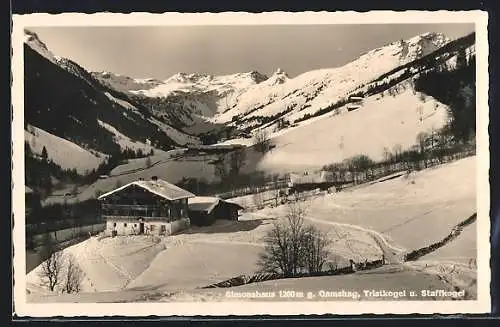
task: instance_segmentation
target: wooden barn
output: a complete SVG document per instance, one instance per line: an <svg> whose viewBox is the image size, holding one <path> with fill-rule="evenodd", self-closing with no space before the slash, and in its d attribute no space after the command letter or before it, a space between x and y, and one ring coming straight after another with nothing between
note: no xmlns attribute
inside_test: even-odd
<svg viewBox="0 0 500 327"><path fill-rule="evenodd" d="M306 191L310 191L315 189L326 190L330 188L336 184L333 177L333 173L326 171L320 171L318 172L307 172L302 175L293 173L289 175L288 191L290 194L293 193Z"/></svg>
<svg viewBox="0 0 500 327"><path fill-rule="evenodd" d="M169 235L185 228L189 227L188 206L188 198L194 197L195 195L173 184L169 183L154 176L149 180L142 180L134 181L102 195L98 197L101 204L101 212L102 218L106 220L106 233L113 235L135 235L139 234L162 235Z"/></svg>
<svg viewBox="0 0 500 327"><path fill-rule="evenodd" d="M191 225L204 226L212 225L217 219L226 220L238 220L239 210L244 209L241 205L215 197L193 197L188 200L188 208Z"/></svg>

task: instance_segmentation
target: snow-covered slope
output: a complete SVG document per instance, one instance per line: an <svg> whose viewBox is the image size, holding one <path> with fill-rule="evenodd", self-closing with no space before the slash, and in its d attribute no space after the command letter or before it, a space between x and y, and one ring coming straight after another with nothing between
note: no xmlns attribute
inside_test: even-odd
<svg viewBox="0 0 500 327"><path fill-rule="evenodd" d="M77 64L71 60L54 55L48 48L45 43L41 41L37 34L29 30L25 29L24 32L24 43L28 45L32 49L47 59L51 62L63 69L81 78L91 84L91 76L81 67Z"/></svg>
<svg viewBox="0 0 500 327"><path fill-rule="evenodd" d="M380 259L382 246L372 236L377 235L388 244L383 249L406 250L410 251L440 240L448 234L452 228L476 211L476 197L475 182L476 156L464 159L397 178L344 192L309 198L304 203L306 223L314 225L331 237L333 243L331 252L340 268L350 259L360 262ZM149 237L122 237L98 239L94 237L62 251L74 255L87 278L83 287L84 292L123 291L185 291L225 280L243 274L251 274L256 270L258 258L263 249L265 235L272 226L272 220L283 217L287 211L287 206L276 206L253 212L242 213L238 221L218 220L213 226L193 227L181 233L164 238L158 245ZM431 258L438 263L465 255L472 259L477 255L475 233L471 233L469 242L464 246L449 248L447 255ZM39 288L38 267L27 275L28 287L32 292ZM405 279L390 283L392 287L402 287L409 282ZM81 300L85 294L76 295L77 300ZM391 280L389 273L386 279Z"/></svg>
<svg viewBox="0 0 500 327"><path fill-rule="evenodd" d="M262 81L267 79L266 77L257 72L250 72L246 73L239 73L230 75L216 76L205 74L194 74L178 73L164 81L161 85L149 90L138 90L133 92L149 96L165 96L173 92L206 92L215 91L220 94L223 95L228 92L247 88L252 85L260 83Z"/></svg>
<svg viewBox="0 0 500 327"><path fill-rule="evenodd" d="M32 32L32 31L25 29L24 32L24 43L44 57L50 61L56 64L57 64L57 60L60 57L56 57L39 38L37 34Z"/></svg>
<svg viewBox="0 0 500 327"><path fill-rule="evenodd" d="M121 143L131 139L140 140L145 144L148 139L154 148L167 150L176 147L200 143L197 138L181 131L167 119L158 119L146 108L132 98L131 94L127 94L116 91L104 85L84 68L69 59L55 56L39 38L35 33L26 30L24 35L25 63L25 83L26 87L25 116L27 123L52 133L56 136L70 141L86 149L93 149L107 154L116 152L118 145L115 141L119 139ZM116 128L113 132L99 124L98 120ZM151 149L150 145L139 145L143 149ZM151 80L145 80L140 83L155 83ZM133 144L132 148L138 148L137 144ZM47 148L51 153L52 149Z"/></svg>
<svg viewBox="0 0 500 327"><path fill-rule="evenodd" d="M41 155L44 147L47 148L48 158L53 161L64 169L76 169L80 174L96 168L106 159L106 155L97 152L92 150L87 150L65 139L56 136L34 126L28 125L27 130L25 130L25 141L29 143L31 150L36 154Z"/></svg>
<svg viewBox="0 0 500 327"><path fill-rule="evenodd" d="M99 72L91 72L92 76L97 79L103 84L112 88L118 91L127 92L133 90L142 89L147 90L156 86L162 84L162 82L158 80L152 78L136 79L126 76L105 71Z"/></svg>
<svg viewBox="0 0 500 327"><path fill-rule="evenodd" d="M148 153L152 150L155 152L163 152L163 151L156 149L150 145L137 141L133 141L128 137L120 132L113 126L102 121L98 120L99 125L103 127L113 134L114 134L114 139L117 144L119 144L122 150L129 149L136 151L140 150L144 153Z"/></svg>
<svg viewBox="0 0 500 327"><path fill-rule="evenodd" d="M199 138L190 135L182 132L178 130L167 124L166 124L155 118L152 117L148 120L159 127L157 128L162 131L166 134L179 145L194 145L201 144Z"/></svg>
<svg viewBox="0 0 500 327"><path fill-rule="evenodd" d="M217 122L229 122L235 116L250 118L261 116L268 117L282 113L286 109L290 108L291 112L286 115L289 121L293 121L307 114L312 114L337 102L359 87L368 83L379 76L413 60L428 54L451 41L443 35L436 33L427 33L404 41L394 42L386 46L369 51L347 65L337 68L314 70L300 75L292 79L285 79L284 83L264 83L250 87L247 91L238 98L238 102L234 108L216 117Z"/></svg>
<svg viewBox="0 0 500 327"><path fill-rule="evenodd" d="M155 97L166 97L170 95L188 94L190 97L185 99L187 106L192 106L192 101L197 102L197 108L194 108L195 114L199 114L209 116L213 115L212 110L206 110L206 107L213 108L213 102L216 108L223 110L233 104L235 96L245 90L252 85L258 84L268 78L264 75L252 70L252 72L218 76L207 74L201 74L195 73L191 74L183 73L178 73L163 81L159 81L151 78L145 79L136 79L107 72L95 72L91 74L103 83L117 90L124 92L128 92L138 96Z"/></svg>
<svg viewBox="0 0 500 327"><path fill-rule="evenodd" d="M301 172L305 170L320 169L323 165L341 161L349 157L360 154L366 154L374 160L383 159L384 147L392 151L395 146L400 145L402 149L406 149L416 144L417 135L421 132L430 132L443 126L447 121L447 106L428 96L423 96L414 91L410 82L406 82L393 87L390 92L395 95L389 95L388 91L364 99L357 109L351 111L347 109L348 105L339 108L336 112L327 114L300 122L297 126L275 131L273 126L267 128L271 141L276 147L259 159L256 165L256 169L270 172ZM253 139L232 139L220 144L244 144L249 146L253 143Z"/></svg>
<svg viewBox="0 0 500 327"><path fill-rule="evenodd" d="M413 66L416 61L441 49L453 41L440 33L429 32L404 40L400 40L366 52L351 62L341 67L321 69L307 72L292 78L279 67L270 77L254 72L217 76L206 74L195 74L179 73L163 81L151 79L142 80L104 73L93 73L99 80L106 79L110 85L119 90L124 90L140 99L148 106L149 99L163 99L160 104L151 105L153 112L160 114L164 111L175 116L188 126L204 121L216 124L226 124L246 133L252 129L270 124L278 119L282 119L291 124L303 120L307 120L321 112L326 111L360 92L366 93L368 85L373 86L380 82L386 82L402 76L418 74L418 72L430 68L424 65ZM453 70L453 55L445 60L443 64ZM450 51L457 51L452 46ZM468 51L473 51L473 45Z"/></svg>
<svg viewBox="0 0 500 327"><path fill-rule="evenodd" d="M319 110L332 105L359 87L396 68L428 54L448 43L450 39L439 33L427 33L405 40L401 40L367 52L352 62L342 67L316 70L304 73L292 79L281 69L277 69L271 77L254 72L220 76L179 73L161 82L156 81L143 84L133 79L134 87L129 83L126 89L133 94L149 97L166 97L182 95L185 106L192 110L193 114L209 117L215 123L228 123L238 117L238 127L244 122L254 123L255 118L283 115L291 122L307 114L312 114ZM123 78L112 78L106 73L107 80L114 80L109 84L118 89L123 89L120 82ZM94 72L94 76L102 75Z"/></svg>

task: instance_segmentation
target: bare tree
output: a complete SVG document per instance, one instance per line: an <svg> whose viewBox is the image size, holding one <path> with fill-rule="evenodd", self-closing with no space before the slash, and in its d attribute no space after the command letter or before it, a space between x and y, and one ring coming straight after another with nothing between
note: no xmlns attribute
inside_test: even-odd
<svg viewBox="0 0 500 327"><path fill-rule="evenodd" d="M292 276L293 272L291 266L290 254L291 250L290 245L290 230L282 220L274 223L273 228L269 231L265 237L265 250L260 255L258 263L261 272L276 273L281 273L286 277Z"/></svg>
<svg viewBox="0 0 500 327"><path fill-rule="evenodd" d="M226 163L226 159L224 155L220 154L214 165L214 174L219 178L221 182L225 182L229 176L229 170Z"/></svg>
<svg viewBox="0 0 500 327"><path fill-rule="evenodd" d="M44 236L41 254L42 258L46 258L44 262L43 261L40 267L39 276L42 281L42 283L48 287L50 291L54 291L56 287L61 283L61 275L64 261L62 252L56 250L55 246L50 234L45 234Z"/></svg>
<svg viewBox="0 0 500 327"><path fill-rule="evenodd" d="M288 211L285 217L275 222L272 229L268 233L265 238L265 247L264 252L260 254L258 264L261 271L265 272L280 273L287 277L297 276L299 273L306 272L310 274L321 272L326 263L328 256L327 246L329 245L329 241L326 235L318 230L316 227L304 224L304 218L307 211L298 203L288 204Z"/></svg>
<svg viewBox="0 0 500 327"><path fill-rule="evenodd" d="M301 256L302 252L301 243L304 238L303 231L304 233L304 218L306 213L304 207L297 202L289 205L288 210L286 217L287 225L290 229L290 245L291 249L290 256L291 266L293 275L296 275L300 267L301 263Z"/></svg>
<svg viewBox="0 0 500 327"><path fill-rule="evenodd" d="M425 168L427 168L427 161L426 154L427 150L426 143L429 137L428 133L422 132L417 135L417 143L419 148L420 156L423 159Z"/></svg>
<svg viewBox="0 0 500 327"><path fill-rule="evenodd" d="M256 150L261 153L266 153L270 148L270 140L269 135L267 131L263 129L259 129L261 130L257 130L254 136L254 142Z"/></svg>
<svg viewBox="0 0 500 327"><path fill-rule="evenodd" d="M325 265L329 254L327 248L331 243L330 239L329 239L327 234L321 231L316 227L311 225L305 228L302 242L302 253L301 258L303 261L303 265L309 274L320 273Z"/></svg>
<svg viewBox="0 0 500 327"><path fill-rule="evenodd" d="M275 202L275 206L278 206L280 198L282 193L280 181L279 174L275 174L271 177L272 179L272 195Z"/></svg>
<svg viewBox="0 0 500 327"><path fill-rule="evenodd" d="M67 256L66 265L66 272L64 284L64 291L67 293L79 293L81 290L82 282L84 277L84 273L76 261L75 257L71 254Z"/></svg>
<svg viewBox="0 0 500 327"><path fill-rule="evenodd" d="M374 161L366 155L362 154L349 158L351 164L354 168L354 172L359 172L364 174L364 178L367 179L367 175L369 170L375 165Z"/></svg>
<svg viewBox="0 0 500 327"><path fill-rule="evenodd" d="M388 147L384 147L383 152L383 158L384 162L383 166L385 173L388 173L389 169L389 165L392 158L392 154L389 148Z"/></svg>
<svg viewBox="0 0 500 327"><path fill-rule="evenodd" d="M402 151L402 147L401 144L397 144L393 146L393 154L396 162L398 162L400 159Z"/></svg>
<svg viewBox="0 0 500 327"><path fill-rule="evenodd" d="M229 160L230 172L232 176L239 176L241 170L246 163L247 156L246 155L246 150L247 149L243 148L236 151L230 153L229 158Z"/></svg>

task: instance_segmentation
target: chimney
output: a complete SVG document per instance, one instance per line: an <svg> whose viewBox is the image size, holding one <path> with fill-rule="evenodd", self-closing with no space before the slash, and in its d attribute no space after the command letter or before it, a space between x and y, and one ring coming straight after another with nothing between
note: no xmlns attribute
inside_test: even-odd
<svg viewBox="0 0 500 327"><path fill-rule="evenodd" d="M151 180L156 181L158 180L158 177L157 176L153 176L152 175Z"/></svg>

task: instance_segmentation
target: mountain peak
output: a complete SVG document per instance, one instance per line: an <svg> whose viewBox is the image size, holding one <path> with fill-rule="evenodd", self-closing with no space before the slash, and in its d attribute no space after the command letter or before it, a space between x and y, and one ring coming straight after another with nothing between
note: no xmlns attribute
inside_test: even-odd
<svg viewBox="0 0 500 327"><path fill-rule="evenodd" d="M281 68L277 68L273 74L274 75L283 75L287 77L288 77L288 74Z"/></svg>
<svg viewBox="0 0 500 327"><path fill-rule="evenodd" d="M264 82L268 85L276 85L285 83L289 78L288 74L282 69L281 68L277 68L271 77Z"/></svg>
<svg viewBox="0 0 500 327"><path fill-rule="evenodd" d="M268 76L259 72L255 70L254 70L250 72L249 73L250 77L257 83L260 83L268 79Z"/></svg>
<svg viewBox="0 0 500 327"><path fill-rule="evenodd" d="M38 44L39 46L47 51L48 51L48 49L46 45L40 39L36 33L27 29L25 29L24 32L24 38L25 36L24 42L30 44Z"/></svg>
<svg viewBox="0 0 500 327"><path fill-rule="evenodd" d="M442 33L434 32L427 32L418 35L406 40L399 40L400 54L400 58L403 63L409 62L427 55L448 43L452 40L447 37Z"/></svg>
<svg viewBox="0 0 500 327"><path fill-rule="evenodd" d="M44 42L42 42L36 33L27 29L24 29L24 43L30 47L30 48L38 53L42 56L54 63L56 63L57 59L54 55L48 48Z"/></svg>

